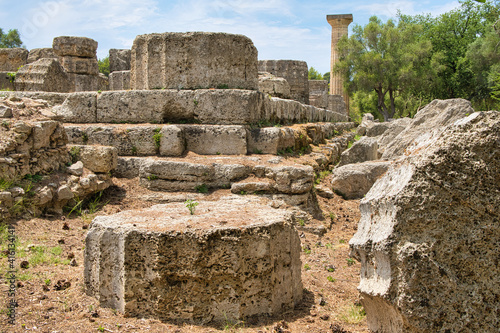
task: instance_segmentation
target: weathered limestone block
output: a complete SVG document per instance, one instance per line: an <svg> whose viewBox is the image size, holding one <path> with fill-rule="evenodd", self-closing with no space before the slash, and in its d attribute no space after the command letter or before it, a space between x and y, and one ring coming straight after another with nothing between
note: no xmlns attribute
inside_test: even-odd
<svg viewBox="0 0 500 333"><path fill-rule="evenodd" d="M247 152L250 154L260 153L263 154L277 154L279 149L280 137L281 128L271 127L264 128L256 128L247 130Z"/></svg>
<svg viewBox="0 0 500 333"><path fill-rule="evenodd" d="M78 74L74 73L67 73L70 80L71 90L73 92L80 92L95 91L99 90L99 86L100 82L99 75Z"/></svg>
<svg viewBox="0 0 500 333"><path fill-rule="evenodd" d="M27 62L29 51L23 48L0 48L0 71L11 72L17 72L20 66L24 66Z"/></svg>
<svg viewBox="0 0 500 333"><path fill-rule="evenodd" d="M60 105L65 101L69 94L67 93L46 92L42 91L17 91L8 93L9 98L11 97L24 98L37 99L41 100L46 101L49 106Z"/></svg>
<svg viewBox="0 0 500 333"><path fill-rule="evenodd" d="M69 56L87 58L96 58L96 52L98 44L95 40L85 37L61 36L53 39L53 45L52 47L55 54L60 57Z"/></svg>
<svg viewBox="0 0 500 333"><path fill-rule="evenodd" d="M117 162L117 167L113 173L114 176L120 178L134 178L139 176L140 167L142 163L143 159L139 157L118 157Z"/></svg>
<svg viewBox="0 0 500 333"><path fill-rule="evenodd" d="M123 71L130 71L131 67L130 63L131 63L131 49L109 49L109 58L110 72ZM114 89L117 90L119 89Z"/></svg>
<svg viewBox="0 0 500 333"><path fill-rule="evenodd" d="M98 75L99 71L98 62L96 58L86 58L70 56L63 56L59 58L59 59L64 69L69 73L81 74L94 75Z"/></svg>
<svg viewBox="0 0 500 333"><path fill-rule="evenodd" d="M344 99L342 95L328 95L328 104L327 109L332 111L343 115L348 116L347 108Z"/></svg>
<svg viewBox="0 0 500 333"><path fill-rule="evenodd" d="M78 92L69 94L68 93L67 97L61 105L57 105L52 108L52 112L57 115L62 117L64 122L77 123L95 123L97 120L97 102L98 92Z"/></svg>
<svg viewBox="0 0 500 333"><path fill-rule="evenodd" d="M183 154L186 148L185 132L178 126L174 125L166 125L161 128L159 133L160 137L160 141L159 154L162 156L179 156Z"/></svg>
<svg viewBox="0 0 500 333"><path fill-rule="evenodd" d="M3 105L0 105L0 118L12 118L13 116L12 108L7 107Z"/></svg>
<svg viewBox="0 0 500 333"><path fill-rule="evenodd" d="M184 132L185 141L187 150L203 155L213 155L217 154L228 155L245 155L247 152L247 144L246 131L243 126L211 125L180 125Z"/></svg>
<svg viewBox="0 0 500 333"><path fill-rule="evenodd" d="M258 68L259 72L267 72L279 77L285 78L289 84L291 98L305 104L309 104L309 93L308 70L307 63L303 61L289 60L260 60L258 63Z"/></svg>
<svg viewBox="0 0 500 333"><path fill-rule="evenodd" d="M366 130L366 136L370 137L374 137L382 135L382 134L390 128L390 122L383 122L381 123L376 123L372 126Z"/></svg>
<svg viewBox="0 0 500 333"><path fill-rule="evenodd" d="M332 172L331 185L333 190L341 195L346 199L358 199L363 198L366 193L368 192L375 182L378 179L386 172L390 165L390 162L386 161L370 161L366 162L346 165L336 168Z"/></svg>
<svg viewBox="0 0 500 333"><path fill-rule="evenodd" d="M469 101L462 99L451 99L447 100L434 100L416 114L411 123L398 135L387 146L382 157L384 159L393 159L402 156L406 153L422 148L422 142L426 142L431 138L435 138L439 136L446 126L452 124L457 120L464 117L474 112Z"/></svg>
<svg viewBox="0 0 500 333"><path fill-rule="evenodd" d="M328 81L324 80L309 80L309 104L316 107L321 108L328 108Z"/></svg>
<svg viewBox="0 0 500 333"><path fill-rule="evenodd" d="M253 169L257 176L261 176L264 175L274 181L272 185L274 190L277 192L288 194L299 194L306 193L312 190L314 183L314 169L310 166L282 166L280 167L269 167L262 169L263 175L256 171L260 168Z"/></svg>
<svg viewBox="0 0 500 333"><path fill-rule="evenodd" d="M94 172L101 173L106 173L116 169L117 163L117 152L116 148L107 146L99 146L77 145L72 145L70 148L70 153L76 155L78 160L84 164L84 167Z"/></svg>
<svg viewBox="0 0 500 333"><path fill-rule="evenodd" d="M378 144L376 138L366 137L362 137L361 139L353 143L351 147L342 153L341 157L340 166L354 163L358 163L367 161L378 160Z"/></svg>
<svg viewBox="0 0 500 333"><path fill-rule="evenodd" d="M110 87L109 90L129 90L130 88L130 70L126 70L122 71L115 71L110 73L109 78L109 83Z"/></svg>
<svg viewBox="0 0 500 333"><path fill-rule="evenodd" d="M300 239L297 232L293 227L290 213L257 203L248 198L221 200L215 205L211 202L200 202L192 216L183 203L159 205L140 211L128 211L109 216L100 216L93 221L86 239L84 276L87 294L97 298L102 306L111 307L129 316L157 318L163 320L178 320L200 323L225 320L237 320L260 315L275 315L294 308L302 299L300 251Z"/></svg>
<svg viewBox="0 0 500 333"><path fill-rule="evenodd" d="M99 73L98 76L98 91L106 91L110 90L110 86L109 79L105 74L101 73Z"/></svg>
<svg viewBox="0 0 500 333"><path fill-rule="evenodd" d="M429 136L421 142L423 148L409 152L409 157L397 161L382 178L378 180L360 204L361 216L357 232L350 242L352 253L361 263L361 279L359 288L367 315L368 329L378 332L497 332L499 327L500 295L499 283L500 233L500 180L498 171L500 167L500 113L496 111L472 114L466 118L460 119L439 133L437 137ZM432 106L442 106L438 116L455 117L470 109L470 105L463 100L435 101ZM441 117L441 126L449 123Z"/></svg>
<svg viewBox="0 0 500 333"><path fill-rule="evenodd" d="M72 88L70 82L68 75L60 64L58 60L50 58L43 58L24 66L16 73L15 84L16 90L23 91L36 91L59 92L70 92Z"/></svg>
<svg viewBox="0 0 500 333"><path fill-rule="evenodd" d="M220 87L258 90L257 50L250 39L242 35L237 35L222 33L195 32L187 33L170 33L138 35L134 41L131 53L131 89L183 89L216 88Z"/></svg>
<svg viewBox="0 0 500 333"><path fill-rule="evenodd" d="M28 58L27 59L27 63L31 63L36 61L42 58L52 58L56 59L58 58L56 54L54 52L52 48L37 48L35 49L31 49L29 52Z"/></svg>
<svg viewBox="0 0 500 333"><path fill-rule="evenodd" d="M389 122L390 126L383 134L377 137L377 141L379 146L378 151L380 156L382 156L385 150L386 146L388 146L397 136L400 133L408 127L412 121L412 118L399 118Z"/></svg>
<svg viewBox="0 0 500 333"><path fill-rule="evenodd" d="M285 99L290 98L290 86L286 80L281 77L277 77L269 73L261 72L259 74L259 91L264 92L262 93L268 94L274 97L283 98Z"/></svg>

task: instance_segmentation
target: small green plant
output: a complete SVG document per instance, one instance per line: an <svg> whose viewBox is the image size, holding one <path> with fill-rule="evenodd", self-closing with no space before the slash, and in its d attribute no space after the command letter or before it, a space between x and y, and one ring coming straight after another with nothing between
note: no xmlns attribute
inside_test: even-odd
<svg viewBox="0 0 500 333"><path fill-rule="evenodd" d="M161 131L161 128L157 128L154 130L155 134L154 133L153 138L155 145L156 150L159 151L160 147L161 139L163 135L160 131Z"/></svg>
<svg viewBox="0 0 500 333"><path fill-rule="evenodd" d="M229 89L229 88L228 84L219 84L217 87L217 89Z"/></svg>
<svg viewBox="0 0 500 333"><path fill-rule="evenodd" d="M2 178L0 178L0 191L4 191L4 190L8 189L14 185L14 181L13 180L9 180Z"/></svg>
<svg viewBox="0 0 500 333"><path fill-rule="evenodd" d="M137 147L136 146L132 146L132 155L137 155Z"/></svg>
<svg viewBox="0 0 500 333"><path fill-rule="evenodd" d="M246 191L242 190L240 191L240 195L245 195L248 193Z"/></svg>
<svg viewBox="0 0 500 333"><path fill-rule="evenodd" d="M299 219L299 220L298 222L300 226L305 226L305 222L304 219Z"/></svg>
<svg viewBox="0 0 500 333"><path fill-rule="evenodd" d="M32 175L33 174L28 174L24 176L23 179L28 180L28 181L36 183L42 180L43 176L38 174Z"/></svg>
<svg viewBox="0 0 500 333"><path fill-rule="evenodd" d="M200 102L196 99L194 99L194 101L193 101L195 106L197 106L199 103Z"/></svg>
<svg viewBox="0 0 500 333"><path fill-rule="evenodd" d="M305 246L303 246L303 252L306 254L311 254L311 249L309 247Z"/></svg>
<svg viewBox="0 0 500 333"><path fill-rule="evenodd" d="M96 91L100 94L102 93L102 90L100 90Z"/></svg>
<svg viewBox="0 0 500 333"><path fill-rule="evenodd" d="M195 190L199 193L208 193L208 188L206 184L202 184L197 186L196 185Z"/></svg>
<svg viewBox="0 0 500 333"><path fill-rule="evenodd" d="M263 153L262 150L258 149L254 149L253 153L254 151L254 154L262 154Z"/></svg>
<svg viewBox="0 0 500 333"><path fill-rule="evenodd" d="M330 272L334 272L335 270L335 268L334 267L331 267L327 268L327 271Z"/></svg>
<svg viewBox="0 0 500 333"><path fill-rule="evenodd" d="M343 239L340 239L339 242L340 244L344 244L347 242Z"/></svg>
<svg viewBox="0 0 500 333"><path fill-rule="evenodd" d="M105 328L100 325L97 329L98 331L103 332L105 331Z"/></svg>
<svg viewBox="0 0 500 333"><path fill-rule="evenodd" d="M196 207L199 203L190 199L185 201L185 204L189 211L191 215L194 215L195 213L195 209Z"/></svg>
<svg viewBox="0 0 500 333"><path fill-rule="evenodd" d="M216 152L216 155L221 155L221 153L220 152Z"/></svg>
<svg viewBox="0 0 500 333"><path fill-rule="evenodd" d="M315 184L318 185L320 184L322 180L324 180L327 176L331 174L331 171L327 170L323 171L321 171L317 174L315 174Z"/></svg>
<svg viewBox="0 0 500 333"><path fill-rule="evenodd" d="M69 152L71 159L72 163L76 163L78 161L80 154L80 147L74 146L73 148L72 146Z"/></svg>
<svg viewBox="0 0 500 333"><path fill-rule="evenodd" d="M332 248L332 244L330 243L326 243L325 246L326 249L331 249Z"/></svg>
<svg viewBox="0 0 500 333"><path fill-rule="evenodd" d="M363 307L359 305L352 305L350 306L342 309L339 316L339 319L344 322L350 324L357 324L361 322L366 317L366 313Z"/></svg>
<svg viewBox="0 0 500 333"><path fill-rule="evenodd" d="M7 76L9 77L9 82L13 83L15 80L16 76L16 72L7 72Z"/></svg>
<svg viewBox="0 0 500 333"><path fill-rule="evenodd" d="M355 262L355 260L351 258L348 258L346 259L348 266L352 266Z"/></svg>
<svg viewBox="0 0 500 333"><path fill-rule="evenodd" d="M150 181L157 180L159 177L156 175L152 174L152 175L147 176L147 179Z"/></svg>
<svg viewBox="0 0 500 333"><path fill-rule="evenodd" d="M44 284L47 286L50 286L51 284L51 280L47 278L47 279L44 280Z"/></svg>
<svg viewBox="0 0 500 333"><path fill-rule="evenodd" d="M82 134L82 142L85 144L87 144L89 139L88 136L88 134L84 132Z"/></svg>
<svg viewBox="0 0 500 333"><path fill-rule="evenodd" d="M335 280L332 276L327 276L327 279L328 281L334 283L332 282L336 282L336 278Z"/></svg>
<svg viewBox="0 0 500 333"><path fill-rule="evenodd" d="M3 122L2 120L1 126L8 130L10 129L10 124L9 122L4 120Z"/></svg>
<svg viewBox="0 0 500 333"><path fill-rule="evenodd" d="M306 271L311 269L310 265L306 264L305 263L304 268Z"/></svg>

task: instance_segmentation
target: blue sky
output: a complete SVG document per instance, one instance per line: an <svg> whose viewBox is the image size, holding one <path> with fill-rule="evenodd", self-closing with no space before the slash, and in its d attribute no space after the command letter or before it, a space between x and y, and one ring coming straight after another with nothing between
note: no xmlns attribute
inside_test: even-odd
<svg viewBox="0 0 500 333"><path fill-rule="evenodd" d="M439 0L361 1L337 0L333 1L237 0L172 0L168 1L150 0L88 0L78 1L68 0L42 1L26 0L20 1L0 0L0 26L4 31L15 28L19 29L23 42L28 49L43 47L51 47L53 38L64 35L89 37L98 41L98 58L106 57L110 48L130 48L136 35L155 32L211 31L242 34L251 38L259 51L259 59L290 59L307 61L309 67L313 66L322 73L329 71L331 27L326 20L326 14L353 14L355 24L366 25L370 16L377 15L384 21L396 15L398 9L407 14L430 13L435 16L460 6L457 0Z"/></svg>

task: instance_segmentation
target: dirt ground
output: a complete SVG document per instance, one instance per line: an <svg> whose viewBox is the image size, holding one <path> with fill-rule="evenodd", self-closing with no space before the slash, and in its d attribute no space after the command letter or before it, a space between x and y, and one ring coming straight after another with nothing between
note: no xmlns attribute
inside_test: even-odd
<svg viewBox="0 0 500 333"><path fill-rule="evenodd" d="M218 332L334 332L368 332L364 312L359 302L359 294L356 288L359 282L360 263L348 257L349 251L348 242L356 230L359 217L358 200L345 201L338 196L328 199L317 196L326 220L309 222L332 226L322 237L305 231L299 231L302 242L302 277L304 288L304 300L294 311L272 318L262 318L248 322L222 322L207 326L162 322L152 319L127 318L111 309L100 307L95 299L85 294L83 278L83 257L86 233L93 217L102 214L112 214L122 210L148 207L158 202L158 192L151 192L137 185L137 179L128 180L113 178L114 185L104 192L97 205L80 211L73 211L71 216L58 216L15 220L12 231L17 238L15 264L18 269L16 278L15 299L17 303L14 326L8 322L9 308L9 283L7 279L9 267L7 246L9 229L4 225L0 230L0 332ZM229 190L221 190L204 195L204 200L214 200L221 195L229 194ZM182 200L182 194L174 194L171 200ZM321 184L327 186L330 177L326 177ZM18 268L26 264L28 268ZM96 206L101 208L94 213Z"/></svg>

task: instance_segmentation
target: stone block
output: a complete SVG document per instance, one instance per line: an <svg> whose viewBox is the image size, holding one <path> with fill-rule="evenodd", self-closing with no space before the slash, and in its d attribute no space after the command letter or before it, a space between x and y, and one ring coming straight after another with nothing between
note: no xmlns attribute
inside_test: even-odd
<svg viewBox="0 0 500 333"><path fill-rule="evenodd" d="M291 98L305 104L309 104L309 93L308 70L307 63L303 61L289 60L260 60L258 63L258 68L259 72L267 72L279 77L285 78L290 86L290 92Z"/></svg>
<svg viewBox="0 0 500 333"><path fill-rule="evenodd" d="M379 158L378 153L378 144L376 138L367 137L363 137L358 141L354 142L350 148L343 152L341 156L341 160L339 166L347 165L348 164L359 163L367 161L377 160Z"/></svg>
<svg viewBox="0 0 500 333"><path fill-rule="evenodd" d="M62 105L57 105L52 108L52 112L57 115L62 117L64 122L77 123L95 123L97 119L97 102L98 92L78 92L76 93L68 94Z"/></svg>
<svg viewBox="0 0 500 333"><path fill-rule="evenodd" d="M70 80L71 92L78 92L99 91L99 84L100 80L98 75L89 75L85 74L67 73L68 77Z"/></svg>
<svg viewBox="0 0 500 333"><path fill-rule="evenodd" d="M251 40L245 36L222 33L196 32L187 33L171 33L138 35L134 41L131 53L131 89L181 89L220 88L220 87L258 90L257 51Z"/></svg>
<svg viewBox="0 0 500 333"><path fill-rule="evenodd" d="M34 62L24 66L16 73L15 84L16 90L21 91L36 91L59 92L71 92L72 90L71 81L68 75L60 64L58 60L49 58L42 58Z"/></svg>
<svg viewBox="0 0 500 333"><path fill-rule="evenodd" d="M185 134L182 129L175 125L164 125L159 132L160 136L160 141L159 154L162 156L179 156L183 154L186 148Z"/></svg>
<svg viewBox="0 0 500 333"><path fill-rule="evenodd" d="M361 262L361 278L359 288L367 317L368 329L375 332L497 332L499 327L500 295L499 283L500 233L500 193L498 189L500 162L500 113L496 111L473 113L446 126L444 119L462 112L447 113L447 109L468 110L471 105L462 100L448 100L433 104L442 107L438 116L443 127L436 138L428 136L427 143L419 149L406 152L407 156L395 162L383 177L378 180L360 203L361 217L356 234L350 241L351 254Z"/></svg>
<svg viewBox="0 0 500 333"><path fill-rule="evenodd" d="M27 62L29 51L23 48L0 48L0 72L17 72L20 67L24 66Z"/></svg>
<svg viewBox="0 0 500 333"><path fill-rule="evenodd" d="M392 159L400 157L413 150L417 150L428 144L432 140L436 140L444 129L446 125L452 124L459 119L463 118L474 112L470 102L463 99L450 99L448 100L434 100L418 112L409 125L394 138L386 147L382 157L384 159Z"/></svg>
<svg viewBox="0 0 500 333"><path fill-rule="evenodd" d="M127 70L123 71L115 71L110 73L109 78L109 90L129 90L130 88L130 70Z"/></svg>
<svg viewBox="0 0 500 333"><path fill-rule="evenodd" d="M99 73L98 76L98 91L106 91L110 90L110 86L109 79L105 74L101 73Z"/></svg>
<svg viewBox="0 0 500 333"><path fill-rule="evenodd" d="M27 63L31 63L36 61L42 58L51 58L58 59L58 57L54 52L52 48L38 48L34 49L30 49L29 53L27 60Z"/></svg>
<svg viewBox="0 0 500 333"><path fill-rule="evenodd" d="M96 58L96 52L98 44L95 40L85 37L61 36L53 38L53 43L52 48L55 54L60 57L69 56L79 57L86 58Z"/></svg>
<svg viewBox="0 0 500 333"><path fill-rule="evenodd" d="M42 148L50 148L51 140L52 135L58 126L61 126L59 122L50 120L48 121L42 121L33 123L32 135L33 137L33 149L38 150ZM63 141L67 141L67 139Z"/></svg>
<svg viewBox="0 0 500 333"><path fill-rule="evenodd" d="M99 146L77 145L72 145L70 148L71 153L76 155L78 160L82 161L84 167L88 169L93 172L100 173L106 173L116 169L117 165L117 152L116 148L107 146Z"/></svg>
<svg viewBox="0 0 500 333"><path fill-rule="evenodd" d="M131 61L131 49L109 49L109 58L110 72L121 71L130 71L131 67L130 63ZM119 89L114 89L117 90Z"/></svg>
<svg viewBox="0 0 500 333"><path fill-rule="evenodd" d="M249 154L277 154L280 144L280 137L281 129L274 127L267 127L265 128L261 128L249 129L247 132L247 150Z"/></svg>
<svg viewBox="0 0 500 333"><path fill-rule="evenodd" d="M246 129L242 126L206 125L181 125L184 132L186 145L186 149L195 153L203 155L245 155L247 151Z"/></svg>
<svg viewBox="0 0 500 333"><path fill-rule="evenodd" d="M290 98L290 86L286 80L281 77L277 77L269 73L261 72L259 74L259 91L274 97L283 98Z"/></svg>
<svg viewBox="0 0 500 333"><path fill-rule="evenodd" d="M128 316L203 323L212 321L239 320L253 316L266 315L275 315L291 310L302 301L302 291L300 253L300 239L292 223L290 213L257 203L248 198L239 198L230 200L221 200L215 205L211 202L200 202L192 216L183 203L159 205L140 211L128 211L109 216L98 216L92 223L86 238L84 275L87 294L96 297L102 306L111 307Z"/></svg>
<svg viewBox="0 0 500 333"><path fill-rule="evenodd" d="M309 80L309 104L316 107L321 108L328 108L328 81L324 80Z"/></svg>
<svg viewBox="0 0 500 333"><path fill-rule="evenodd" d="M4 105L0 105L0 118L12 118L13 116L13 112L12 108L7 107Z"/></svg>
<svg viewBox="0 0 500 333"><path fill-rule="evenodd" d="M139 176L140 167L143 160L139 157L117 157L117 166L113 174L115 177L122 178L134 178Z"/></svg>
<svg viewBox="0 0 500 333"><path fill-rule="evenodd" d="M331 184L333 190L341 195L347 200L363 198L373 185L388 169L391 163L387 161L368 161L368 162L345 165L334 169L332 172Z"/></svg>
<svg viewBox="0 0 500 333"><path fill-rule="evenodd" d="M81 74L94 75L98 75L99 71L98 62L96 58L84 58L72 56L63 56L59 58L59 59L64 69L69 73Z"/></svg>
<svg viewBox="0 0 500 333"><path fill-rule="evenodd" d="M343 96L339 95L328 95L328 105L327 109L340 114L343 115L348 116L348 113L345 101L344 100Z"/></svg>

